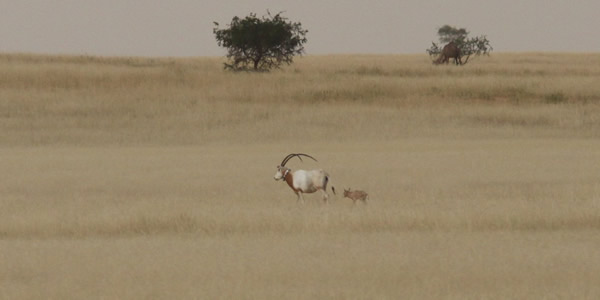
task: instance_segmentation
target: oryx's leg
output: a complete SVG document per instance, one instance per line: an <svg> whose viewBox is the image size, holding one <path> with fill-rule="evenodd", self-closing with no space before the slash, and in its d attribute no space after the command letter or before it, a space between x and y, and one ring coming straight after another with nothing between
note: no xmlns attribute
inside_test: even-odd
<svg viewBox="0 0 600 300"><path fill-rule="evenodd" d="M323 189L320 191L322 191L323 201L326 203L328 203L328 200L329 196L327 192Z"/></svg>
<svg viewBox="0 0 600 300"><path fill-rule="evenodd" d="M301 203L304 204L304 200L302 194L302 192L301 191L297 191L296 193L298 197L297 199L297 203Z"/></svg>

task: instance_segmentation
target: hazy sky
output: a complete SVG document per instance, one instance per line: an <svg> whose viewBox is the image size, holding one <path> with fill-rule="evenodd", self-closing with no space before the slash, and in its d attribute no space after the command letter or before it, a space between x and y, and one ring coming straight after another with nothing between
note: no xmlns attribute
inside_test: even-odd
<svg viewBox="0 0 600 300"><path fill-rule="evenodd" d="M212 31L214 21L226 26L233 16L245 16L250 12L263 13L285 11L284 15L294 21L300 21L308 32L307 54L352 53L423 53L436 38L437 28L445 24L467 28L473 35L487 34L495 51L553 51L600 52L600 0L504 0L500 1L474 0L373 0L367 1L297 0L26 0L0 0L0 52L18 52L134 56L220 56L226 52L217 46Z"/></svg>

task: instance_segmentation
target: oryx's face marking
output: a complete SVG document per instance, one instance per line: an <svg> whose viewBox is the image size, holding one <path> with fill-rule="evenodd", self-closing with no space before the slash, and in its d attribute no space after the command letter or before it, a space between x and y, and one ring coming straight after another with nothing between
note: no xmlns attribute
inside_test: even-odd
<svg viewBox="0 0 600 300"><path fill-rule="evenodd" d="M274 176L274 178L276 181L284 179L285 176L287 171L289 171L289 169L280 165L277 166L277 171Z"/></svg>

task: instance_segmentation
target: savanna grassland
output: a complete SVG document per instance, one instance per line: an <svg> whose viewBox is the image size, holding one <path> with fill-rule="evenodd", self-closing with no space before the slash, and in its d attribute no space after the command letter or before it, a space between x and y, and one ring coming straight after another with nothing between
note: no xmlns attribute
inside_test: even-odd
<svg viewBox="0 0 600 300"><path fill-rule="evenodd" d="M599 299L600 288L600 54L502 53L473 60L466 66L432 66L426 55L355 55L309 56L297 59L293 65L268 73L232 73L223 71L220 58L130 58L4 54L0 56L0 299L92 299L97 298L230 299ZM296 195L284 184L273 180L276 165L290 152L310 153L320 162L290 160L290 168L326 168L338 193L328 205L322 203L319 195L307 195L305 205L296 204ZM370 204L355 206L339 194L347 186L370 192Z"/></svg>

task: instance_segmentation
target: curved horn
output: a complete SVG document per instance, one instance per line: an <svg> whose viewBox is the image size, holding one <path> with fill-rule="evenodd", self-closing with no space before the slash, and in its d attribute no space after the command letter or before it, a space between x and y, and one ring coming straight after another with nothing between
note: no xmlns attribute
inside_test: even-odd
<svg viewBox="0 0 600 300"><path fill-rule="evenodd" d="M316 161L317 161L315 158L309 155L301 153L293 153L286 156L282 162L281 166L285 166L285 165L289 160L295 156L299 158L302 162L302 160L301 156L309 157L310 158Z"/></svg>
<svg viewBox="0 0 600 300"><path fill-rule="evenodd" d="M301 161L301 157L300 157L301 155L304 156L308 157L312 159L313 159L313 160L318 162L315 158L309 155L301 153L297 153L296 156L298 156L298 159L299 157Z"/></svg>
<svg viewBox="0 0 600 300"><path fill-rule="evenodd" d="M282 161L280 165L282 166L286 166L285 165L289 159L295 155L295 154L292 153L292 154L287 155Z"/></svg>

